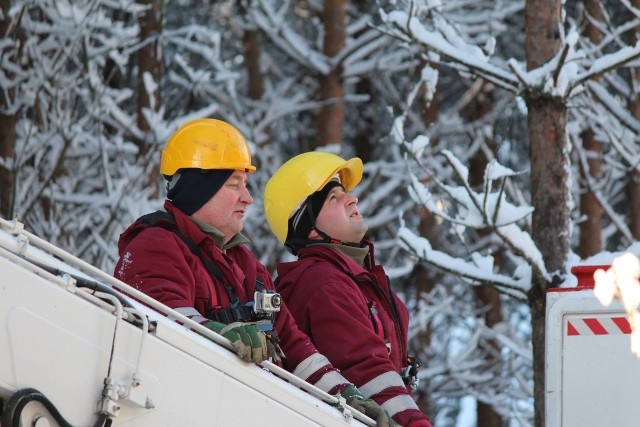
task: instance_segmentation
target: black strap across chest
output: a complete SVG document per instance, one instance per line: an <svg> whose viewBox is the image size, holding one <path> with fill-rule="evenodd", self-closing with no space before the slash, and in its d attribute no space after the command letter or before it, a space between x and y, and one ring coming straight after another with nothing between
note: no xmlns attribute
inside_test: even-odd
<svg viewBox="0 0 640 427"><path fill-rule="evenodd" d="M221 282L226 291L230 301L230 308L225 309L220 306L213 306L212 301L212 294L208 298L208 304L205 315L207 318L227 324L238 321L244 321L255 320L255 313L251 307L246 305L241 305L233 287L225 282L224 276L219 266L209 259L203 256L202 252L196 243L179 230L174 217L167 212L158 210L140 217L136 222L144 224L153 227L160 227L177 235L185 244L189 249L192 254L199 258L214 282ZM256 291L264 291L264 283L256 278ZM218 291L218 287L214 286L217 302L221 300Z"/></svg>
<svg viewBox="0 0 640 427"><path fill-rule="evenodd" d="M386 302L390 309L390 313L401 347L401 351L406 352L406 338L400 327L400 318L399 311L393 296L387 294L376 281L368 277L360 277L342 266L338 260L330 257L322 257L314 254L300 258L312 262L329 262L352 279L355 283L368 284L381 299ZM385 339L388 335L382 324L378 325L376 321L378 312L374 313L371 306L367 306L375 329L378 333L378 327L382 326Z"/></svg>

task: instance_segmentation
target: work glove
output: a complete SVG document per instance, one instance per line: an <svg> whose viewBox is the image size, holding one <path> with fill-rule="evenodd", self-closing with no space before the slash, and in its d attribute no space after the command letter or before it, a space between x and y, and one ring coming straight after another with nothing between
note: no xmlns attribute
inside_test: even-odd
<svg viewBox="0 0 640 427"><path fill-rule="evenodd" d="M267 351L268 355L272 360L273 363L277 364L281 362L284 354L280 348L278 343L273 341L268 335L267 337Z"/></svg>
<svg viewBox="0 0 640 427"><path fill-rule="evenodd" d="M375 421L377 427L391 427L398 426L388 413L373 400L366 398L352 383L340 394L346 401L346 403L354 409L362 413Z"/></svg>
<svg viewBox="0 0 640 427"><path fill-rule="evenodd" d="M271 356L268 349L266 336L253 325L248 323L236 322L227 325L213 321L207 321L203 326L227 338L232 344L236 352L237 356L246 362L260 363L267 359Z"/></svg>

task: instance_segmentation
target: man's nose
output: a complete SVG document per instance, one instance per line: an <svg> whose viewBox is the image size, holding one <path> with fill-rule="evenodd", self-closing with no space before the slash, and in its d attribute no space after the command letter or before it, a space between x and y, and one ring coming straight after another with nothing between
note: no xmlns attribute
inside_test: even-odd
<svg viewBox="0 0 640 427"><path fill-rule="evenodd" d="M244 187L244 191L241 197L241 201L246 204L249 205L253 203L253 197L252 197L248 188L249 187Z"/></svg>
<svg viewBox="0 0 640 427"><path fill-rule="evenodd" d="M347 206L351 205L352 204L357 204L358 202L358 198L350 193L345 193L345 197Z"/></svg>

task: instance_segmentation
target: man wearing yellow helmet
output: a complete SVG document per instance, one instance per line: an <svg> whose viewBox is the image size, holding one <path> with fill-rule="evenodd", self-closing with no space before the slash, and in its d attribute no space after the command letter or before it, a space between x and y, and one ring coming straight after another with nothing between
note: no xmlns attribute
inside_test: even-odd
<svg viewBox="0 0 640 427"><path fill-rule="evenodd" d="M248 362L260 363L270 357L301 378L331 394L341 394L352 407L377 420L379 426L389 426L388 415L374 402L364 398L354 385L347 381L313 345L305 334L301 332L286 306L282 303L267 269L259 263L245 245L249 240L240 233L247 208L253 201L247 186L247 174L255 171L246 140L236 128L225 122L213 119L197 119L184 124L171 137L162 153L161 172L167 180L167 198L163 210L148 214L138 219L121 234L118 245L120 259L116 264L114 276L193 320L230 339L239 357Z"/></svg>
<svg viewBox="0 0 640 427"><path fill-rule="evenodd" d="M401 425L408 427L431 427L428 417L420 411L411 396L411 390L417 387L417 370L420 364L407 352L408 310L391 289L383 267L375 263L373 243L363 239L368 228L357 206L358 198L348 192L360 182L363 174L363 163L358 157L347 160L326 152L309 152L294 157L279 168L266 185L264 197L265 216L274 234L299 260L278 265L278 289L302 331L312 338L314 344L346 378L353 382L365 395L378 403Z"/></svg>

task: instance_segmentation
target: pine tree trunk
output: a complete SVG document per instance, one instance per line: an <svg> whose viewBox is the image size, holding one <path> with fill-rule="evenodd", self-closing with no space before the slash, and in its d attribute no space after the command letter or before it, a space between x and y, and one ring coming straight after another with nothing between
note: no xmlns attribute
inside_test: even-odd
<svg viewBox="0 0 640 427"><path fill-rule="evenodd" d="M431 292L438 282L438 278L442 273L435 269L419 264L413 269L411 282L415 284L415 299L421 299L423 294ZM439 240L436 231L437 224L435 216L429 210L424 207L419 207L419 214L420 220L418 228L420 236L427 238L435 250L439 247ZM438 116L439 98L440 91L436 90L434 98L427 104L426 102L420 109L420 116L425 126L436 121ZM413 396L420 410L429 416L432 416L433 400L433 396L425 388L416 390ZM431 343L433 332L429 323L426 328L416 335L411 341L411 345L415 348L422 348L427 349L431 347ZM432 143L437 146L437 141L433 139ZM420 91L425 91L424 86ZM419 99L425 99L421 95Z"/></svg>
<svg viewBox="0 0 640 427"><path fill-rule="evenodd" d="M318 114L318 146L334 144L340 144L342 140L342 133L344 109L344 88L342 78L342 65L337 65L326 75L321 77L320 81L321 101L325 103ZM322 18L324 29L323 53L329 58L334 58L346 45L347 0L325 0Z"/></svg>
<svg viewBox="0 0 640 427"><path fill-rule="evenodd" d="M146 171L148 187L155 189L150 197L157 197L160 191L159 187L155 184L159 175L159 166L154 162L148 162L149 151L154 147L149 123L144 113L145 110L155 111L159 108L161 98L160 94L162 67L159 37L162 31L162 23L163 15L162 0L143 0L142 3L150 6L139 19L141 32L140 37L145 43L138 53L137 96L136 115L138 128L142 131L145 136L142 140L136 142L138 146L138 158L140 162L149 166ZM157 85L153 93L149 93L144 83L145 75L149 75Z"/></svg>
<svg viewBox="0 0 640 427"><path fill-rule="evenodd" d="M495 287L487 285L480 285L473 288L475 294L481 306L489 309L485 314L485 325L490 328L503 321L502 310L502 306L499 293ZM491 404L478 401L476 410L477 416L477 425L485 427L499 427L503 426L503 420L499 413L497 413ZM494 355L488 354L485 358L485 362L486 366L495 366L500 353L500 344L494 341L490 343Z"/></svg>
<svg viewBox="0 0 640 427"><path fill-rule="evenodd" d="M141 3L150 7L139 17L140 31L140 39L144 42L144 46L139 50L138 55L137 96L137 106L136 110L137 124L138 128L144 132L148 132L150 129L149 124L144 115L144 109L150 109L154 110L158 108L160 100L160 94L159 89L162 70L161 54L158 38L162 31L162 0L143 0ZM145 73L152 77L158 86L154 93L149 93L145 87L144 80ZM138 141L139 149L139 158L143 158L150 148L150 141L145 140Z"/></svg>
<svg viewBox="0 0 640 427"><path fill-rule="evenodd" d="M14 112L9 110L11 102L15 101L15 89L9 87L5 93L9 99L4 96L0 96L0 158L7 162L5 165L0 164L0 216L6 219L12 219L14 214L14 206L15 168L10 166L5 166L6 164L11 165L14 159L15 154L16 134L16 117ZM5 19L0 20L0 38L8 37L8 33L12 20L8 19L11 5L11 0L0 0L0 13Z"/></svg>
<svg viewBox="0 0 640 427"><path fill-rule="evenodd" d="M257 101L262 99L264 92L264 76L261 67L261 53L262 49L259 30L256 28L248 28L244 30L243 39L243 43L247 73L248 87L248 94L251 99ZM267 145L271 140L271 130L268 128L264 128L261 135L255 135L251 136L254 142L260 142ZM245 14L248 12L243 8L241 8L241 13Z"/></svg>
<svg viewBox="0 0 640 427"><path fill-rule="evenodd" d="M587 186L580 199L580 204L581 216L586 219L580 224L580 232L578 253L583 258L589 257L601 251L602 247L601 231L602 213L602 209L592 189ZM593 131L588 130L582 133L582 146L588 157L587 162L588 170L582 171L585 181L590 180L597 182L602 163L602 146L595 138ZM602 22L602 11L599 0L585 0L585 6L587 13L591 16L594 21ZM595 45L599 44L601 37L600 30L589 21L586 25L584 31L586 37Z"/></svg>
<svg viewBox="0 0 640 427"><path fill-rule="evenodd" d="M474 101L465 107L463 114L469 123L480 119L491 111L491 105L495 102L493 88L491 84L477 80L471 89L473 96L468 97ZM478 306L486 311L484 316L485 324L490 328L503 321L501 300L499 292L495 287L486 285L473 286L473 291L478 301ZM470 169L469 184L475 188L482 188L485 170L488 163L488 159L482 150L478 150L470 160ZM501 427L503 423L502 417L495 410L491 404L478 401L476 410L477 416L477 425L485 427ZM495 366L497 357L500 353L500 344L494 340L490 344L492 352L487 353L485 357L485 366ZM494 155L496 151L495 141L487 139L485 143ZM502 255L499 251L494 253L495 264L502 264ZM485 230L479 230L479 234L486 234Z"/></svg>
<svg viewBox="0 0 640 427"><path fill-rule="evenodd" d="M568 174L569 159L565 131L567 113L565 105L559 100L546 100L538 99L529 106L528 124L530 147L532 203L534 207L532 226L532 237L542 256L546 269L550 276L548 279L535 271L529 297L529 303L531 308L535 412L535 426L540 427L544 425L545 330L546 308L546 290L561 281L569 249L569 241Z"/></svg>
<svg viewBox="0 0 640 427"><path fill-rule="evenodd" d="M374 118L370 117L366 117L364 116L360 119L366 122L366 125L362 126L353 139L356 155L362 159L363 163L367 163L374 160L374 149L377 141L374 140L371 135L371 129L375 128ZM356 85L356 93L364 93L372 95L372 86L370 78L361 78Z"/></svg>
<svg viewBox="0 0 640 427"><path fill-rule="evenodd" d="M629 202L629 217L630 229L635 240L640 240L640 173L638 165L633 165L634 169L630 173L627 190ZM629 109L633 117L640 120L640 95L638 92L638 88L640 80L640 68L631 69L632 79L631 86L635 89L631 97ZM630 45L634 45L640 38L640 29L637 28L634 33L634 39ZM631 0L633 7L640 8L640 0Z"/></svg>
<svg viewBox="0 0 640 427"><path fill-rule="evenodd" d="M7 219L12 219L13 215L13 211L15 179L15 170L11 167L0 165L0 217ZM14 158L15 152L16 135L15 130L16 120L14 115L10 114L5 114L4 112L0 114L0 158L10 164ZM7 105L0 105L0 109L4 111Z"/></svg>
<svg viewBox="0 0 640 427"><path fill-rule="evenodd" d="M629 200L629 205L630 227L634 240L640 240L640 173L637 169L638 165L636 168L630 172L630 174L627 191ZM636 118L640 119L640 117Z"/></svg>
<svg viewBox="0 0 640 427"><path fill-rule="evenodd" d="M569 168L569 150L566 138L567 109L564 100L540 93L533 89L525 93L528 109L528 130L531 170L531 201L534 208L532 219L532 239L542 254L549 277L545 277L535 270L529 296L529 304L531 309L534 389L534 423L536 427L544 427L545 371L545 342L546 290L561 280L569 250L569 229L570 225L568 172ZM562 41L562 0L527 0L525 7L525 51L528 70L532 70L546 63L559 51Z"/></svg>
<svg viewBox="0 0 640 427"><path fill-rule="evenodd" d="M584 219L580 224L580 232L578 253L583 259L601 252L602 247L601 230L602 208L591 188L587 187L581 195L580 200L580 207L581 215ZM582 171L585 181L591 179L594 183L598 178L602 163L602 146L595 138L593 131L587 130L582 135L582 146L588 157L587 163L588 169Z"/></svg>
<svg viewBox="0 0 640 427"><path fill-rule="evenodd" d="M257 100L261 99L264 91L264 81L260 67L260 54L261 50L260 45L260 34L258 30L254 29L249 29L244 32L243 37L243 41L248 79L248 89L249 97L253 100Z"/></svg>

